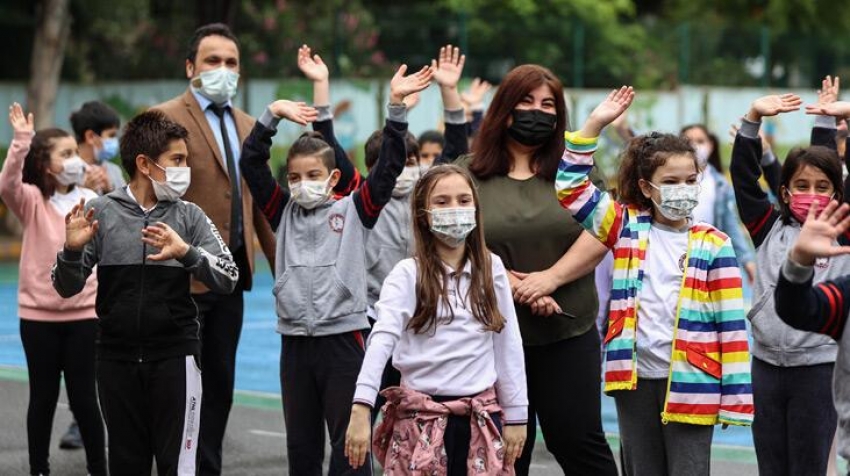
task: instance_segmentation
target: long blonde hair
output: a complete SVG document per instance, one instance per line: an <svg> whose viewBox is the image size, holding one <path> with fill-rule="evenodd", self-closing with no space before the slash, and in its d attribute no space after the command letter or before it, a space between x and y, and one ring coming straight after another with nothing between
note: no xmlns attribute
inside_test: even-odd
<svg viewBox="0 0 850 476"><path fill-rule="evenodd" d="M440 301L451 314L447 322L454 320L454 312L448 300L446 289L447 274L437 251L435 242L437 238L431 232L428 220L429 199L437 182L450 175L455 174L462 176L471 188L476 209L476 219L477 227L466 237L464 263L469 259L471 266L471 283L467 298L474 318L484 326L485 330L499 332L503 329L506 320L499 311L494 289L490 253L486 246L480 213L478 192L469 173L464 169L454 165L439 165L431 168L418 182L413 192L411 201L415 247L414 257L417 263L416 298L417 302L414 314L407 327L417 333L435 331L438 324L437 313Z"/></svg>

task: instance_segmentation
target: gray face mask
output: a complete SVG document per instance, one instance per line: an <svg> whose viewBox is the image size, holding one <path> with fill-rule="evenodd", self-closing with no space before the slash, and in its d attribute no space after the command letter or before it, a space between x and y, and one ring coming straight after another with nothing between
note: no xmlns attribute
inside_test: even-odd
<svg viewBox="0 0 850 476"><path fill-rule="evenodd" d="M475 212L476 214L476 207L464 207L460 208L442 208L427 210L431 217L431 223L430 230L439 240L450 247L455 248L463 244L468 236L477 226Z"/></svg>

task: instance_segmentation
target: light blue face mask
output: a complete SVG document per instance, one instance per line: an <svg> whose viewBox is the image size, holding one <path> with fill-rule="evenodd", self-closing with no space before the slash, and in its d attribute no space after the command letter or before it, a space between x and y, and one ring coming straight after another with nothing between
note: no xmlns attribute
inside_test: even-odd
<svg viewBox="0 0 850 476"><path fill-rule="evenodd" d="M117 137L112 137L110 138L104 138L102 141L102 146L97 151L96 157L98 162L102 162L110 160L119 154L119 141Z"/></svg>
<svg viewBox="0 0 850 476"><path fill-rule="evenodd" d="M235 96L238 84L239 74L231 70L224 66L216 69L203 72L191 81L191 85L193 89L214 103L220 105L224 104Z"/></svg>

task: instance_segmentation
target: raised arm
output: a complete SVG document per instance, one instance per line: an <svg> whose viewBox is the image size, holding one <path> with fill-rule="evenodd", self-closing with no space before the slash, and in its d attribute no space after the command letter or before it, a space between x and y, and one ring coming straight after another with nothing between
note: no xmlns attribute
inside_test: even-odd
<svg viewBox="0 0 850 476"><path fill-rule="evenodd" d="M457 86L461 76L465 62L465 55L460 54L459 48L446 45L440 49L439 59L432 60L432 69L434 73L434 80L439 84L444 111L445 136L445 146L440 156L435 160L435 164L453 162L460 156L468 152L467 130L463 104Z"/></svg>
<svg viewBox="0 0 850 476"><path fill-rule="evenodd" d="M44 199L38 187L23 182L23 173L25 158L29 151L34 135L33 117L32 113L25 115L22 108L17 102L10 107L9 118L13 131L13 139L9 147L6 158L0 173L0 197L9 209L25 226L35 216L37 202Z"/></svg>
<svg viewBox="0 0 850 476"><path fill-rule="evenodd" d="M466 131L467 137L471 137L479 130L484 114L484 108L483 103L485 94L493 87L490 83L479 78L474 78L469 87L461 95L461 100L463 104L467 122L466 125Z"/></svg>
<svg viewBox="0 0 850 476"><path fill-rule="evenodd" d="M285 118L302 125L312 122L317 116L316 110L301 103L283 100L278 100L269 105L244 142L240 159L240 170L250 190L256 204L270 224L273 230L277 230L284 208L290 197L289 191L281 186L274 177L268 165L272 142L272 137L276 134L279 121Z"/></svg>
<svg viewBox="0 0 850 476"><path fill-rule="evenodd" d="M598 137L602 129L609 124L627 109L635 98L633 88L625 86L612 92L590 115L581 130L566 134L566 147L556 177L555 187L559 201L589 233L604 244L609 249L613 247L628 217L624 206L613 199L608 192L598 189L592 182L589 176L593 167L593 152L597 149Z"/></svg>
<svg viewBox="0 0 850 476"><path fill-rule="evenodd" d="M51 275L53 286L61 297L67 298L75 295L82 291L86 282L98 260L97 246L95 237L98 227L98 222L95 218L95 211L92 204L87 209L83 198L80 203L74 206L65 218L65 229L66 237L63 250L58 253L56 263L53 268Z"/></svg>
<svg viewBox="0 0 850 476"><path fill-rule="evenodd" d="M336 168L341 172L340 178L333 191L342 196L348 195L360 186L362 178L359 172L350 160L347 153L336 138L333 127L333 116L331 111L329 73L328 67L318 54L313 55L309 46L303 45L299 48L297 61L299 69L313 84L313 105L319 113L313 124L313 130L321 133L325 140L334 150Z"/></svg>
<svg viewBox="0 0 850 476"><path fill-rule="evenodd" d="M730 167L730 172L740 217L749 232L755 247L759 247L779 216L758 181L761 174L762 144L758 134L762 117L771 116L799 109L801 101L798 96L791 94L766 96L758 99L753 102L749 111L742 121L742 125L735 138Z"/></svg>
<svg viewBox="0 0 850 476"><path fill-rule="evenodd" d="M364 226L370 229L374 226L383 207L389 202L397 178L403 170L407 157L405 138L407 131L406 107L403 103L404 98L411 94L425 89L430 83L432 72L428 65L416 73L406 76L407 65L402 65L392 79L389 112L383 132L384 135L378 160L365 181L364 185L352 195L360 219Z"/></svg>

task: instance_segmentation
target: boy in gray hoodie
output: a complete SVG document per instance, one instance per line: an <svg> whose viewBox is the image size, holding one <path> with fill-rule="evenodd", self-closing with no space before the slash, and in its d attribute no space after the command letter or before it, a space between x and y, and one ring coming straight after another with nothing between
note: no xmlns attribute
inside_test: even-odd
<svg viewBox="0 0 850 476"><path fill-rule="evenodd" d="M157 112L144 112L127 124L120 146L123 166L132 178L129 185L75 207L66 217L66 240L52 273L53 286L65 298L80 292L96 265L99 285L95 307L99 320L97 380L100 402L109 437L109 468L111 474L150 474L152 459L156 459L158 474L194 475L201 399L201 377L198 365L200 351L198 310L188 290L192 275L217 292L230 293L238 281L238 269L214 225L197 205L178 200L189 185L190 171L187 166L186 129Z"/></svg>
<svg viewBox="0 0 850 476"><path fill-rule="evenodd" d="M280 373L287 438L289 475L320 475L322 470L325 424L330 434L332 451L329 474L372 474L369 466L352 469L345 455L344 445L351 400L364 354L363 332L369 327L366 317L366 284L365 241L367 231L374 226L382 209L390 199L396 179L402 171L406 157L404 138L407 131L405 97L428 87L432 74L429 67L405 77L406 66L402 66L391 81L389 113L385 128L380 160L362 186L350 195L337 199L332 193L340 178L332 147L317 133L305 133L290 147L287 160L288 192L275 181L268 166L272 138L282 117L303 124L317 118L317 111L301 104L278 100L269 106L244 143L240 161L241 170L255 200L277 234L276 281L274 287L278 320L278 331L282 336Z"/></svg>

